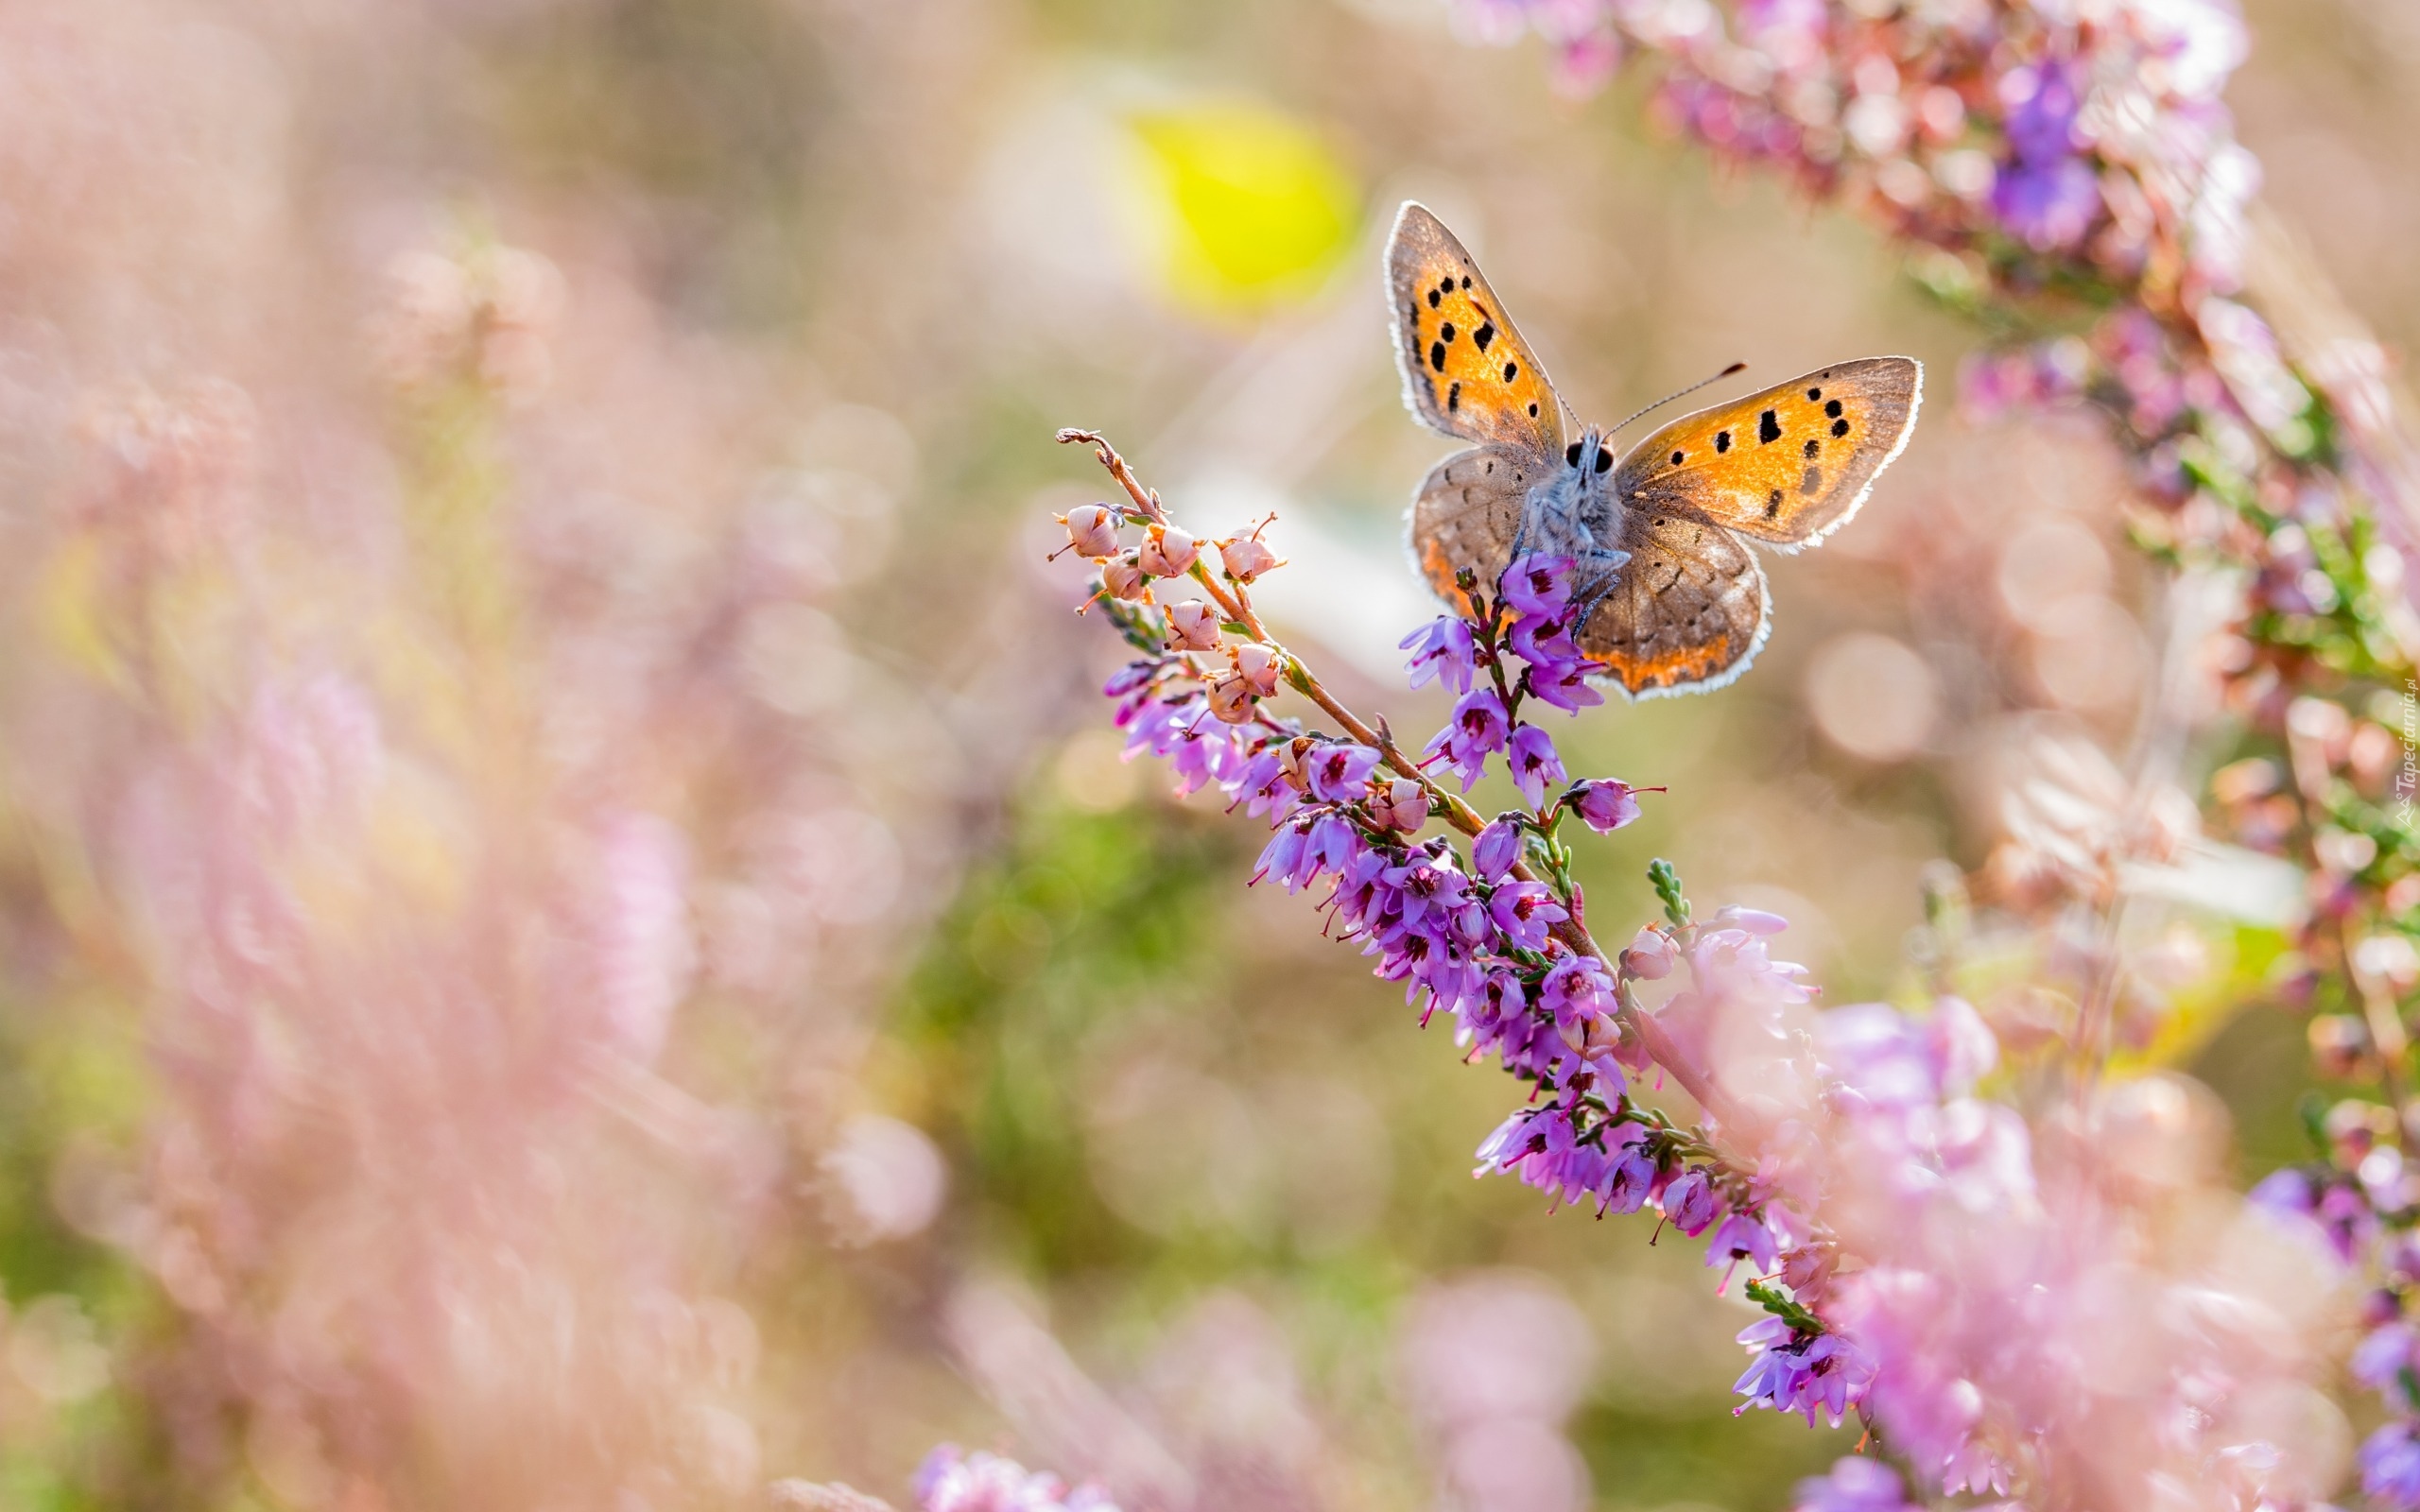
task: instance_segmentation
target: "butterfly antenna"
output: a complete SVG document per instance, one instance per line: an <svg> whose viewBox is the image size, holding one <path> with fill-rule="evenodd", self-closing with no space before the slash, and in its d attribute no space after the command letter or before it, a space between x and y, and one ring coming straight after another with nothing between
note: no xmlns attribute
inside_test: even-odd
<svg viewBox="0 0 2420 1512"><path fill-rule="evenodd" d="M1747 365L1744 361L1733 363L1717 374L1678 390L1640 409L1609 429L1606 435L1611 436L1636 420L1662 406L1697 390L1744 370Z"/></svg>
<svg viewBox="0 0 2420 1512"><path fill-rule="evenodd" d="M1575 433L1583 429L1580 417L1568 401L1558 392L1556 398L1565 417Z"/></svg>

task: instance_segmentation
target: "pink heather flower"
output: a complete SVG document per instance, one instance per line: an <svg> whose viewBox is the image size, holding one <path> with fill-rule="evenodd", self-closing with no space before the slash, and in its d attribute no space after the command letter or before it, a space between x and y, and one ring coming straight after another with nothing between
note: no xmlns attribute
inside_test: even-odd
<svg viewBox="0 0 2420 1512"><path fill-rule="evenodd" d="M1217 676L1207 686L1208 710L1217 720L1229 725L1240 725L1251 720L1253 713L1253 692L1248 679L1238 671Z"/></svg>
<svg viewBox="0 0 2420 1512"><path fill-rule="evenodd" d="M1140 567L1136 551L1129 551L1106 561L1102 567L1102 578L1105 589L1114 599L1147 603L1150 602L1150 579Z"/></svg>
<svg viewBox="0 0 2420 1512"><path fill-rule="evenodd" d="M1660 980L1668 975L1677 959L1677 947L1671 936L1651 926L1641 928L1630 946L1621 953L1619 962L1623 972L1630 977L1647 980Z"/></svg>
<svg viewBox="0 0 2420 1512"><path fill-rule="evenodd" d="M1395 830L1408 833L1416 833L1426 821L1428 811L1426 790L1413 780L1398 778L1381 786L1365 803L1373 823L1382 829Z"/></svg>
<svg viewBox="0 0 2420 1512"><path fill-rule="evenodd" d="M1312 797L1327 802L1350 802L1361 797L1366 783L1381 759L1377 749L1356 743L1329 742L1315 746L1303 761L1305 777Z"/></svg>
<svg viewBox="0 0 2420 1512"><path fill-rule="evenodd" d="M1055 1476L1028 1471L1011 1460L983 1452L967 1455L954 1444L935 1448L919 1469L912 1486L921 1512L1117 1512L1115 1505L1100 1488L1087 1486L1070 1490Z"/></svg>
<svg viewBox="0 0 2420 1512"><path fill-rule="evenodd" d="M1569 808L1591 829L1600 833L1610 833L1633 822L1640 816L1640 807L1630 784L1612 780L1589 780L1579 783L1566 798Z"/></svg>
<svg viewBox="0 0 2420 1512"><path fill-rule="evenodd" d="M1566 782L1568 777L1549 736L1541 728L1525 724L1512 731L1506 757L1515 787L1532 808L1543 808L1547 787Z"/></svg>
<svg viewBox="0 0 2420 1512"><path fill-rule="evenodd" d="M1118 516L1104 504L1093 504L1079 507L1055 519L1067 528L1070 545L1079 555L1098 560L1115 555L1119 552Z"/></svg>
<svg viewBox="0 0 2420 1512"><path fill-rule="evenodd" d="M1800 1480L1795 1489L1791 1512L1920 1512L1905 1496L1903 1484L1897 1472L1876 1460L1856 1455L1841 1458L1826 1476Z"/></svg>
<svg viewBox="0 0 2420 1512"><path fill-rule="evenodd" d="M1413 652L1407 663L1409 686L1417 689L1434 679L1460 695L1469 692L1476 670L1476 645L1470 624L1457 616L1441 616L1398 643L1401 648Z"/></svg>
<svg viewBox="0 0 2420 1512"><path fill-rule="evenodd" d="M1139 564L1144 572L1157 577L1177 577L1189 571L1199 557L1199 546L1189 534L1174 526L1152 526L1139 550Z"/></svg>
<svg viewBox="0 0 2420 1512"><path fill-rule="evenodd" d="M1275 695L1283 670L1283 663L1279 652L1263 643L1247 642L1233 647L1234 663L1237 672L1245 680L1255 696L1267 697Z"/></svg>
<svg viewBox="0 0 2420 1512"><path fill-rule="evenodd" d="M1520 859L1524 841L1522 816L1516 813L1509 813L1489 823L1472 842L1471 852L1473 866L1479 877L1491 882L1501 881Z"/></svg>
<svg viewBox="0 0 2420 1512"><path fill-rule="evenodd" d="M1778 915L1736 905L1726 905L1716 912L1711 926L1718 929L1738 929L1756 936L1771 936L1785 932L1789 927L1787 919Z"/></svg>
<svg viewBox="0 0 2420 1512"><path fill-rule="evenodd" d="M1598 1191L1600 1211L1628 1214L1639 1211L1650 1199L1662 1174L1645 1141L1645 1130L1634 1124L1625 1124L1606 1138L1609 1160Z"/></svg>
<svg viewBox="0 0 2420 1512"><path fill-rule="evenodd" d="M1199 600L1188 600L1167 606L1166 611L1170 632L1169 645L1172 649L1200 651L1216 650L1220 644L1222 621L1213 606Z"/></svg>
<svg viewBox="0 0 2420 1512"><path fill-rule="evenodd" d="M1253 537L1239 537L1219 543L1221 561L1227 576L1249 585L1256 577L1285 564L1270 548Z"/></svg>
<svg viewBox="0 0 2420 1512"><path fill-rule="evenodd" d="M1664 1212L1676 1228L1689 1237L1697 1237L1714 1223L1721 1206L1720 1199L1703 1168L1691 1168L1665 1190L1661 1200Z"/></svg>

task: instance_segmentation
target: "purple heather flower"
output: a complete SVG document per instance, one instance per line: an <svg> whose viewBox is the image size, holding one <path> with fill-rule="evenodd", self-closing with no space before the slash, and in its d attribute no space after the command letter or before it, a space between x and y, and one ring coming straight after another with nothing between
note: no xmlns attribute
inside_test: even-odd
<svg viewBox="0 0 2420 1512"><path fill-rule="evenodd" d="M1791 1512L1915 1512L1904 1494L1904 1485L1895 1470L1875 1459L1853 1454L1840 1459L1826 1476L1804 1479L1796 1485Z"/></svg>
<svg viewBox="0 0 2420 1512"><path fill-rule="evenodd" d="M1413 653L1407 662L1410 687L1419 688L1434 678L1460 695L1469 692L1476 670L1476 646L1470 625L1459 616L1440 616L1426 627L1403 639L1399 646Z"/></svg>
<svg viewBox="0 0 2420 1512"><path fill-rule="evenodd" d="M1615 1002L1614 983L1603 964L1594 954L1564 954L1547 972L1539 987L1539 1003L1551 1012L1558 1025L1567 1030L1611 1012Z"/></svg>
<svg viewBox="0 0 2420 1512"><path fill-rule="evenodd" d="M1742 1331L1737 1341L1755 1351L1749 1366L1735 1384L1735 1391L1749 1400L1735 1411L1743 1412L1757 1405L1803 1413L1811 1427L1819 1412L1837 1427L1852 1404L1862 1399L1875 1375L1871 1363L1835 1332L1804 1337L1779 1317L1767 1317Z"/></svg>
<svg viewBox="0 0 2420 1512"><path fill-rule="evenodd" d="M2358 1455L2364 1494L2379 1506L2408 1512L2420 1507L2420 1438L2415 1438L2415 1423L2407 1419L2393 1421L2376 1431L2362 1445Z"/></svg>
<svg viewBox="0 0 2420 1512"><path fill-rule="evenodd" d="M1712 1225L1722 1209L1720 1199L1703 1168L1692 1168L1669 1184L1662 1195L1662 1205L1666 1215L1675 1228L1689 1237L1696 1237Z"/></svg>
<svg viewBox="0 0 2420 1512"><path fill-rule="evenodd" d="M1507 882L1496 885L1489 901L1489 914L1505 941L1520 951L1542 952L1547 948L1550 926L1570 917L1555 900L1552 891L1541 883Z"/></svg>
<svg viewBox="0 0 2420 1512"><path fill-rule="evenodd" d="M1644 1129L1633 1124L1625 1124L1607 1138L1609 1161L1598 1193L1601 1211L1629 1214L1640 1210L1653 1194L1661 1170L1646 1142Z"/></svg>
<svg viewBox="0 0 2420 1512"><path fill-rule="evenodd" d="M1584 781L1576 785L1565 798L1570 809L1590 828L1599 833L1610 833L1634 821L1641 814L1633 787L1618 781L1599 779Z"/></svg>
<svg viewBox="0 0 2420 1512"><path fill-rule="evenodd" d="M1576 572L1576 560L1564 556L1530 554L1509 565L1500 582L1504 601L1518 613L1543 622L1559 619L1567 608Z"/></svg>
<svg viewBox="0 0 2420 1512"><path fill-rule="evenodd" d="M1355 743L1334 742L1316 747L1303 762L1305 780L1313 797L1329 802L1348 802L1359 798L1381 755L1375 748Z"/></svg>
<svg viewBox="0 0 2420 1512"><path fill-rule="evenodd" d="M2411 1328L2398 1322L2373 1330L2353 1351L2348 1366L2355 1378L2389 1399L2390 1402L2409 1410L2419 1403L2411 1402L2407 1383L2415 1366L2414 1340Z"/></svg>
<svg viewBox="0 0 2420 1512"><path fill-rule="evenodd" d="M1458 700L1448 726L1430 741L1425 754L1431 759L1442 753L1462 781L1465 793L1483 775L1486 755L1503 749L1510 733L1510 721L1503 701L1492 687L1477 687Z"/></svg>
<svg viewBox="0 0 2420 1512"><path fill-rule="evenodd" d="M2101 201L2098 178L2089 164L2079 159L2069 158L2040 167L2020 163L2001 166L1996 177L1991 197L1994 212L2012 233L2039 252L2073 248L2081 243L2100 212Z"/></svg>
<svg viewBox="0 0 2420 1512"><path fill-rule="evenodd" d="M1998 91L2005 112L2004 131L2018 163L2042 168L2075 157L2080 146L2074 129L2083 103L2072 69L2055 62L2036 67L2016 66L1999 76Z"/></svg>
<svg viewBox="0 0 2420 1512"><path fill-rule="evenodd" d="M1722 1220L1708 1242L1707 1266L1736 1265L1743 1260L1753 1262L1753 1268L1759 1273L1770 1273L1777 1263L1778 1251L1772 1233L1762 1218L1743 1212L1735 1212Z"/></svg>
<svg viewBox="0 0 2420 1512"><path fill-rule="evenodd" d="M1504 644L1512 655L1533 665L1554 667L1568 662L1584 661L1583 655L1570 638L1570 626L1563 620L1548 620L1522 614L1516 617Z"/></svg>
<svg viewBox="0 0 2420 1512"><path fill-rule="evenodd" d="M1530 692L1542 701L1569 713L1602 704L1605 696L1589 680L1594 665L1583 660L1550 663L1532 663L1525 675L1525 680Z"/></svg>
<svg viewBox="0 0 2420 1512"><path fill-rule="evenodd" d="M1506 758L1516 788L1532 808L1544 807L1546 792L1549 785L1562 785L1568 777L1549 736L1537 726L1523 724L1512 730Z"/></svg>
<svg viewBox="0 0 2420 1512"><path fill-rule="evenodd" d="M1523 844L1523 822L1520 814L1509 813L1489 823L1473 841L1471 850L1473 868L1479 876L1491 882L1501 880L1520 859Z"/></svg>

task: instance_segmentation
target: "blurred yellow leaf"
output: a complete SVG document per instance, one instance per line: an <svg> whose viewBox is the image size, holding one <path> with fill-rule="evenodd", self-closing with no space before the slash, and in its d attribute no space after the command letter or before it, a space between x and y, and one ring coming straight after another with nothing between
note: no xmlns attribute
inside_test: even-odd
<svg viewBox="0 0 2420 1512"><path fill-rule="evenodd" d="M1308 126L1264 105L1228 100L1135 112L1128 121L1138 144L1142 183L1134 199L1166 289L1182 302L1214 315L1251 315L1313 294L1353 243L1359 213L1357 189L1339 159Z"/></svg>

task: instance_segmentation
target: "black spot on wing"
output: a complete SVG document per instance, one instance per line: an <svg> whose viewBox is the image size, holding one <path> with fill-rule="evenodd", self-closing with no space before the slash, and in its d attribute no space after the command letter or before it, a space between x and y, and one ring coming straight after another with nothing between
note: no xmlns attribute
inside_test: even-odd
<svg viewBox="0 0 2420 1512"><path fill-rule="evenodd" d="M1495 334L1495 328L1491 322L1484 322L1473 335L1474 343L1481 352L1485 352L1491 343Z"/></svg>
<svg viewBox="0 0 2420 1512"><path fill-rule="evenodd" d="M1442 341L1432 342L1429 352L1429 357L1432 368L1437 371L1442 372L1444 367L1445 348Z"/></svg>
<svg viewBox="0 0 2420 1512"><path fill-rule="evenodd" d="M1768 519L1775 517L1782 504L1784 495L1782 490L1774 489L1770 491L1765 514Z"/></svg>
<svg viewBox="0 0 2420 1512"><path fill-rule="evenodd" d="M1803 455L1806 458L1812 459L1820 455L1821 446L1820 438L1810 438L1806 442L1803 449Z"/></svg>
<svg viewBox="0 0 2420 1512"><path fill-rule="evenodd" d="M1530 418L1536 418L1539 413L1539 404L1535 402L1530 402L1527 407L1527 412Z"/></svg>
<svg viewBox="0 0 2420 1512"><path fill-rule="evenodd" d="M1822 391L1820 387L1811 387L1806 392L1809 403L1822 400Z"/></svg>
<svg viewBox="0 0 2420 1512"><path fill-rule="evenodd" d="M1518 372L1518 364L1513 362L1508 362L1503 369L1503 381L1508 385L1514 381Z"/></svg>
<svg viewBox="0 0 2420 1512"><path fill-rule="evenodd" d="M1685 461L1685 452L1677 450L1670 455L1669 463L1673 466L1678 467Z"/></svg>
<svg viewBox="0 0 2420 1512"><path fill-rule="evenodd" d="M1845 437L1849 432L1851 427L1849 422L1846 419L1836 420L1831 428L1831 433L1835 438Z"/></svg>
<svg viewBox="0 0 2420 1512"><path fill-rule="evenodd" d="M1442 324L1440 332L1440 339L1448 344L1452 343L1456 338L1456 328L1451 321L1446 321Z"/></svg>
<svg viewBox="0 0 2420 1512"><path fill-rule="evenodd" d="M1460 287L1467 291L1472 285L1472 278L1466 273L1460 280Z"/></svg>
<svg viewBox="0 0 2420 1512"><path fill-rule="evenodd" d="M1765 409L1759 417L1759 442L1769 444L1781 437L1782 430L1778 422L1776 410Z"/></svg>
<svg viewBox="0 0 2420 1512"><path fill-rule="evenodd" d="M1440 306L1442 300L1440 291L1432 289L1427 292L1426 300L1430 308L1434 309Z"/></svg>
<svg viewBox="0 0 2420 1512"><path fill-rule="evenodd" d="M1451 384L1448 391L1446 406L1449 412L1458 411L1461 384L1457 381ZM1809 442L1810 447L1815 443Z"/></svg>
<svg viewBox="0 0 2420 1512"><path fill-rule="evenodd" d="M1824 407L1824 412L1827 417L1837 419L1841 416L1843 408L1842 402L1837 398L1828 402ZM1819 390L1810 390L1810 399L1821 392Z"/></svg>
<svg viewBox="0 0 2420 1512"><path fill-rule="evenodd" d="M1726 429L1718 433L1715 445L1719 455L1727 453L1731 445L1731 432Z"/></svg>

